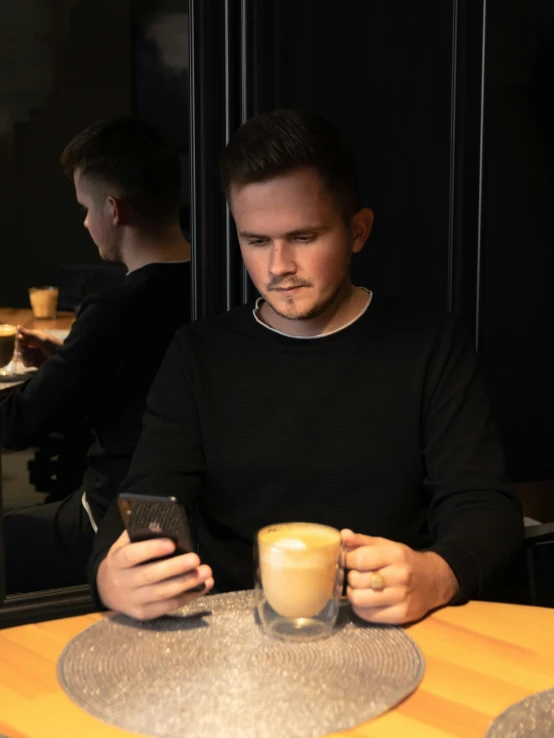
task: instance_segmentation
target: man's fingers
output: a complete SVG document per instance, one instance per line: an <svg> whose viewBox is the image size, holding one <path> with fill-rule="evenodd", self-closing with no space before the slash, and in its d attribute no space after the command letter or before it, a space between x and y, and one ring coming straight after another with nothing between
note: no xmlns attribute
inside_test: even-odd
<svg viewBox="0 0 554 738"><path fill-rule="evenodd" d="M354 589L349 586L347 588L347 596L353 608L372 609L386 607L396 605L402 602L405 598L406 594L404 589L400 587L388 587L381 591L376 591L369 589Z"/></svg>
<svg viewBox="0 0 554 738"><path fill-rule="evenodd" d="M345 564L347 569L354 569L360 571L373 571L401 562L403 558L403 547L399 544L388 541L384 539L374 538L371 545L364 545L347 552L345 559Z"/></svg>
<svg viewBox="0 0 554 738"><path fill-rule="evenodd" d="M137 566L132 569L132 586L135 588L146 587L167 580L194 572L201 567L199 558L194 552L173 557L162 561L149 563Z"/></svg>
<svg viewBox="0 0 554 738"><path fill-rule="evenodd" d="M353 549L362 546L375 544L376 540L382 540L374 537L356 533L349 529L343 529L341 532L342 542L346 549Z"/></svg>
<svg viewBox="0 0 554 738"><path fill-rule="evenodd" d="M45 340L49 337L49 335L41 331L26 328L22 326L18 326L17 328L19 336L28 341L37 342Z"/></svg>
<svg viewBox="0 0 554 738"><path fill-rule="evenodd" d="M172 612L192 602L210 591L214 587L214 582L213 578L209 578L205 583L204 591L198 593L186 592L176 597L149 603L132 608L127 611L132 617L141 620L150 620Z"/></svg>
<svg viewBox="0 0 554 738"><path fill-rule="evenodd" d="M54 354L57 348L63 345L63 340L53 336L47 332L28 329L18 325L18 331L17 340L21 349L27 347L40 352L48 356Z"/></svg>
<svg viewBox="0 0 554 738"><path fill-rule="evenodd" d="M412 581L413 573L407 566L393 565L383 567L378 569L383 579L385 588L401 586L405 588L409 587ZM349 570L347 580L349 586L354 589L370 589L373 581L373 571L369 571Z"/></svg>
<svg viewBox="0 0 554 738"><path fill-rule="evenodd" d="M140 602L149 603L161 601L177 597L204 583L212 577L212 572L209 566L202 565L197 568L184 574L168 579L162 581L158 581L148 586L140 587L134 591L134 595Z"/></svg>
<svg viewBox="0 0 554 738"><path fill-rule="evenodd" d="M169 539L164 538L153 539L127 545L119 546L113 553L114 562L118 568L124 569L133 567L151 560L172 554L175 550L175 543ZM198 557L195 557L196 565L198 565ZM196 556L194 553L189 555Z"/></svg>
<svg viewBox="0 0 554 738"><path fill-rule="evenodd" d="M23 347L18 349L18 354L20 362L26 367L40 367L45 360L45 354L37 348L33 347Z"/></svg>

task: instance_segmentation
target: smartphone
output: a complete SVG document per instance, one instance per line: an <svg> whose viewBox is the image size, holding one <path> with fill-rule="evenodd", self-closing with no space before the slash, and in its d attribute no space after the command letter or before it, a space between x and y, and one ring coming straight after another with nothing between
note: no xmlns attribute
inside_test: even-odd
<svg viewBox="0 0 554 738"><path fill-rule="evenodd" d="M153 496L134 493L121 493L118 497L118 504L122 518L132 543L159 538L169 538L176 544L175 552L164 558L192 552L194 550L188 522L183 508L174 497Z"/></svg>
<svg viewBox="0 0 554 738"><path fill-rule="evenodd" d="M118 498L118 505L123 521L132 543L158 538L168 538L175 542L176 548L173 553L153 560L160 561L179 555L192 552L194 550L188 522L184 509L173 496L153 496L134 493L119 493ZM205 584L201 583L188 591L193 592L202 592L205 588Z"/></svg>

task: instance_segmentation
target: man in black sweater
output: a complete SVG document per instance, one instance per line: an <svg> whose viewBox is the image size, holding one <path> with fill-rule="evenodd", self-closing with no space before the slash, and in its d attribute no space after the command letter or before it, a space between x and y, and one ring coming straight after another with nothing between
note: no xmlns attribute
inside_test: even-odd
<svg viewBox="0 0 554 738"><path fill-rule="evenodd" d="M128 117L95 123L76 136L62 153L62 166L74 181L77 199L86 212L84 223L104 260L123 262L128 270L124 284L83 301L68 337L63 344L44 333L20 328L19 338L24 361L41 367L35 376L0 401L0 446L10 449L24 449L69 421L87 420L94 434L82 487L62 502L32 507L4 515L5 565L8 594L86 583L86 567L96 528L125 476L139 436L147 392L176 330L190 319L190 246L181 233L179 222L180 160L159 130L148 123Z"/></svg>
<svg viewBox="0 0 554 738"><path fill-rule="evenodd" d="M340 527L347 551L348 595L357 614L372 622L399 623L415 620L436 607L478 596L489 579L516 552L522 541L522 512L507 485L503 456L472 344L457 320L449 315L412 307L349 281L350 256L362 248L372 226L373 212L358 205L355 162L339 132L322 119L291 111L277 111L248 121L230 141L222 159L222 175L246 267L262 297L217 319L196 322L178 331L149 394L141 437L123 491L177 496L192 517L198 552L152 563L152 559L175 550L169 540L130 544L114 504L108 512L97 536L91 561L91 582L104 605L142 619L157 617L193 600L192 586L226 591L252 587L252 545L257 530L267 524L300 520Z"/></svg>

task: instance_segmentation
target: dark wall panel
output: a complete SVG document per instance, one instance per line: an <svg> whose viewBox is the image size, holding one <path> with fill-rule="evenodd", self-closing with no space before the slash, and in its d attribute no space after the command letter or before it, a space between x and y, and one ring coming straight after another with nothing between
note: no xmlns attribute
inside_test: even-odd
<svg viewBox="0 0 554 738"><path fill-rule="evenodd" d="M549 0L496 0L487 6L485 96L482 297L480 349L514 479L524 481L554 478L554 313L551 287L554 282L554 117L550 100L554 73L554 4Z"/></svg>
<svg viewBox="0 0 554 738"><path fill-rule="evenodd" d="M279 3L281 35L279 49L281 61L280 104L287 107L300 107L323 115L342 127L354 144L361 170L363 202L375 211L375 229L362 254L354 259L354 279L360 284L390 293L416 303L445 308L447 304L447 282L449 206L452 27L452 6L450 2L414 3L409 0L378 0L371 2L344 0L340 3L317 0L283 0Z"/></svg>
<svg viewBox="0 0 554 738"><path fill-rule="evenodd" d="M93 2L3 4L0 13L0 45L3 62L0 66L0 88L2 92L2 124L0 128L0 223L7 267L0 269L0 304L25 308L29 305L27 288L34 284L56 284L59 263L99 263L97 250L83 226L83 215L75 202L74 188L61 171L59 160L62 149L77 132L97 119L131 113L131 0L97 0Z"/></svg>

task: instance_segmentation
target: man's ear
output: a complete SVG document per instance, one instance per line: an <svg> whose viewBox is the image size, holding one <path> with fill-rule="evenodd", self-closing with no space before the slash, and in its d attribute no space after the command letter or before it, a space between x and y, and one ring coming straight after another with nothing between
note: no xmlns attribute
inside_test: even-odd
<svg viewBox="0 0 554 738"><path fill-rule="evenodd" d="M126 217L126 205L123 200L112 196L107 196L107 203L111 220L113 225L121 225L125 223Z"/></svg>
<svg viewBox="0 0 554 738"><path fill-rule="evenodd" d="M356 213L353 217L351 226L353 238L352 252L356 253L360 252L371 232L374 220L374 214L372 210L368 208L363 208Z"/></svg>

